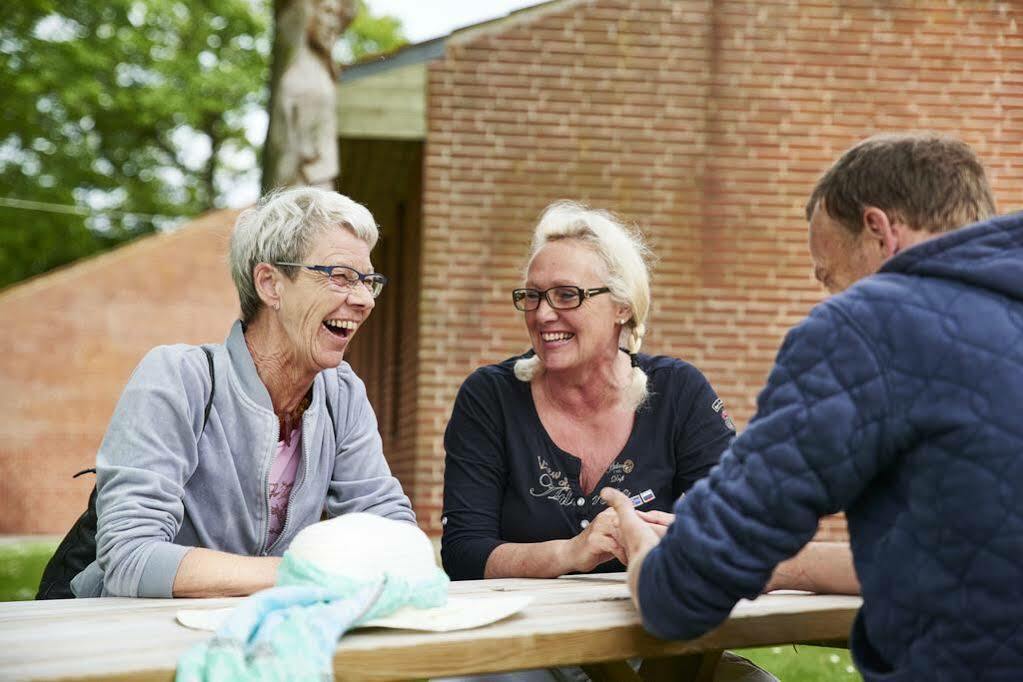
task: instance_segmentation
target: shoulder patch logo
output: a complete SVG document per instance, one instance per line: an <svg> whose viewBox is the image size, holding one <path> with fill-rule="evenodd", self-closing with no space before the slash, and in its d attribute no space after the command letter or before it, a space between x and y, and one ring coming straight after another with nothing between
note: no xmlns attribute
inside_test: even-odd
<svg viewBox="0 0 1023 682"><path fill-rule="evenodd" d="M712 404L712 409L720 414L726 426L735 432L736 428L733 420L724 407L724 402L719 398Z"/></svg>

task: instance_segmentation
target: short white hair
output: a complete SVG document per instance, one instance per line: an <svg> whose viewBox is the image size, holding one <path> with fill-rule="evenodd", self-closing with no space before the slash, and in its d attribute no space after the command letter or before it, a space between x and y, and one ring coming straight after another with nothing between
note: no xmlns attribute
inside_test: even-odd
<svg viewBox="0 0 1023 682"><path fill-rule="evenodd" d="M645 325L650 306L650 275L648 263L652 255L639 232L627 226L613 214L604 210L591 209L580 203L569 201L557 201L545 209L534 232L526 270L543 247L552 242L569 239L577 240L591 248L605 266L607 279L604 283L614 301L630 308L630 316L623 325L619 345L633 355L640 350L646 330ZM541 359L536 354L515 362L515 374L521 381L530 381L542 371ZM637 366L633 371L633 380L628 389L630 401L637 408L647 397L645 373Z"/></svg>
<svg viewBox="0 0 1023 682"><path fill-rule="evenodd" d="M302 262L316 236L329 229L341 227L349 230L372 249L378 240L378 228L372 215L364 206L336 192L313 187L274 190L262 198L255 206L242 212L237 219L231 239L229 257L231 272L239 297L243 322L249 322L254 318L262 304L254 283L253 270L259 263ZM287 276L294 277L296 268L281 267Z"/></svg>

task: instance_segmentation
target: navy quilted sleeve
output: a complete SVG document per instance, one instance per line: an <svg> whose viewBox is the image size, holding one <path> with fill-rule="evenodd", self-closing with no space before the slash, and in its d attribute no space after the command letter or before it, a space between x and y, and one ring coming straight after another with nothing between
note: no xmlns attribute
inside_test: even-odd
<svg viewBox="0 0 1023 682"><path fill-rule="evenodd" d="M695 638L723 621L739 598L752 598L760 593L777 564L795 553L814 536L820 517L843 509L884 464L888 455L884 449L888 395L885 378L871 346L861 329L832 300L818 307L787 336L758 403L757 415L722 457L722 461L675 506L676 521L660 544L647 555L641 570L638 596L645 628L665 639Z"/></svg>

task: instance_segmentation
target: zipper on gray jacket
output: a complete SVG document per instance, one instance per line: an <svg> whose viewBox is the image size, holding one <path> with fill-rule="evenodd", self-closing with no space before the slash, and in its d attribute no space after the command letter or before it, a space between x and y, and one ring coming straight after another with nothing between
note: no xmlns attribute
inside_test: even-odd
<svg viewBox="0 0 1023 682"><path fill-rule="evenodd" d="M278 448L279 438L272 437L269 456L264 458L265 463L263 476L262 477L264 497L264 520L262 538L259 553L262 556L268 556L270 547L269 539L271 510L270 503L270 491L269 480ZM278 427L277 432L279 437L279 422L275 413L274 420Z"/></svg>

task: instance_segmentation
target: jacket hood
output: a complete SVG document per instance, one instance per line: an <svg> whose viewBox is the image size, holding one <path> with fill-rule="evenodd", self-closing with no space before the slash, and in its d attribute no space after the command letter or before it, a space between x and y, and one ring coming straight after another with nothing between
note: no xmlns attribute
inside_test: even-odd
<svg viewBox="0 0 1023 682"><path fill-rule="evenodd" d="M880 273L897 273L947 279L992 291L1014 299L1023 300L1023 211L995 218L961 228L913 247L891 258L881 269Z"/></svg>

